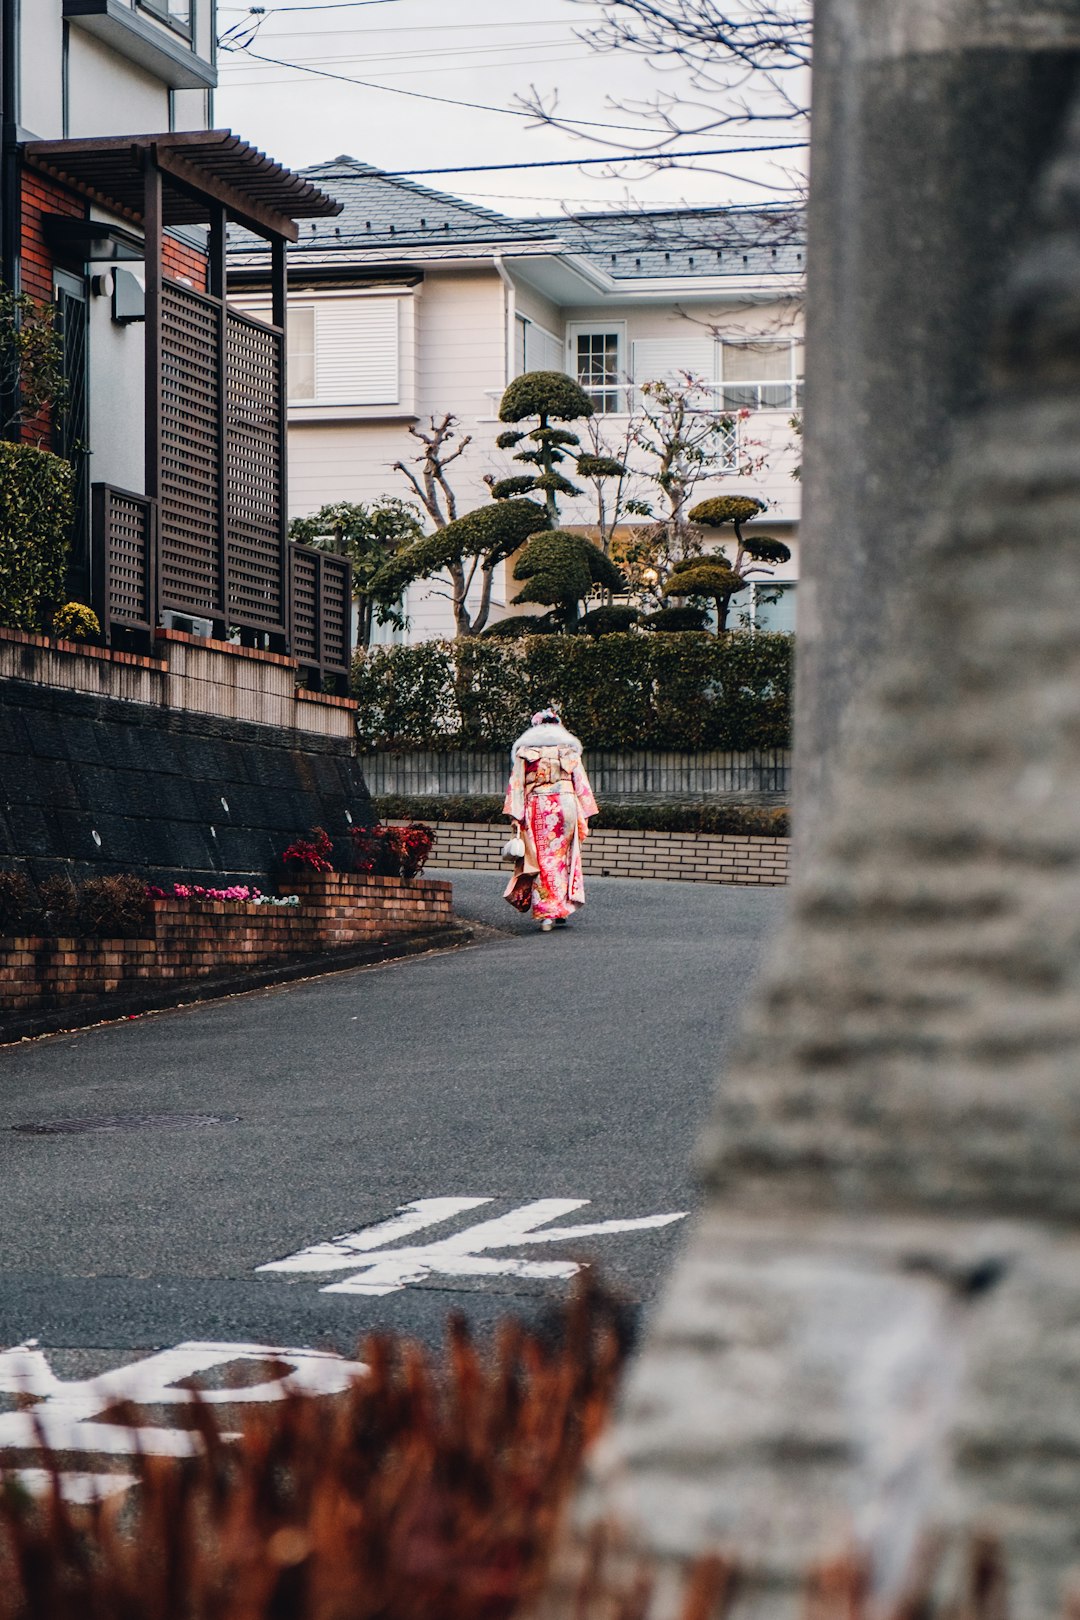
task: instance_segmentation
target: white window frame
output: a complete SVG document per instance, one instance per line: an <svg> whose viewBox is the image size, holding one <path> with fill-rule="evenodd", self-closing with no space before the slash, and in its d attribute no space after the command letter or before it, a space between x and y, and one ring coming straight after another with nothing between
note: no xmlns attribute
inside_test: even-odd
<svg viewBox="0 0 1080 1620"><path fill-rule="evenodd" d="M318 381L317 376L317 309L315 301L305 301L295 300L290 303L287 322L287 404L315 404L317 400ZM292 389L293 369L288 351L295 330L294 321L296 314L310 310L312 315L311 342L311 362L312 390L311 394L293 394Z"/></svg>
<svg viewBox="0 0 1080 1620"><path fill-rule="evenodd" d="M596 405L597 414L610 415L626 414L628 406L627 322L619 321L568 322L566 339L567 373L579 382ZM581 381L578 368L578 341L579 337L615 335L617 342L617 357L616 374L619 379L617 383L602 389L591 388ZM595 395L603 395L606 402L600 403L594 399ZM606 403L608 396L613 400L610 406Z"/></svg>
<svg viewBox="0 0 1080 1620"><path fill-rule="evenodd" d="M794 336L774 337L767 334L749 335L737 337L717 337L717 409L734 413L740 410L796 412L802 408L803 379L798 370L798 355L802 348L802 339ZM789 352L789 374L786 380L776 378L725 382L725 349L763 348L768 345L780 349L786 347ZM766 390L776 390L782 388L787 390L786 398L780 402L766 398ZM728 388L739 397L728 399Z"/></svg>

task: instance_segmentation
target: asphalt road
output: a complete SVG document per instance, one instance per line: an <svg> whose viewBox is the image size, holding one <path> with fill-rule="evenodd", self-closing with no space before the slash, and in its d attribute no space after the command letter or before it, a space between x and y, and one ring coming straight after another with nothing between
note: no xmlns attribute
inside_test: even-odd
<svg viewBox="0 0 1080 1620"><path fill-rule="evenodd" d="M565 1280L514 1275L428 1276L382 1295L323 1292L350 1268L325 1275L259 1273L258 1266L390 1217L418 1199L490 1199L407 1240L420 1245L507 1214L534 1200L589 1200L578 1210L553 1216L555 1226L631 1219L693 1209L689 1153L744 992L783 904L783 893L678 883L592 880L586 909L567 930L543 935L503 904L498 873L451 873L458 907L488 928L471 947L337 974L0 1049L0 1346L39 1340L59 1378L85 1376L187 1340L321 1347L351 1354L363 1333L379 1326L438 1341L450 1307L463 1308L480 1328L513 1307L531 1315L566 1293ZM647 1303L672 1256L683 1222L499 1250L495 1254L547 1262L590 1256L633 1304ZM226 1123L188 1126L177 1120L109 1131L30 1136L12 1128L66 1118L215 1115Z"/></svg>

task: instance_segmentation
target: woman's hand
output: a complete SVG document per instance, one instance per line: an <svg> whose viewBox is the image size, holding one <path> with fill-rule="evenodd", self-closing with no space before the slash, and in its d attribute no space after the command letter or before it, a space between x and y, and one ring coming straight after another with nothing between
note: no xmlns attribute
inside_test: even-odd
<svg viewBox="0 0 1080 1620"><path fill-rule="evenodd" d="M589 837L589 826L587 818L579 816L578 821L578 833L579 839L582 843Z"/></svg>

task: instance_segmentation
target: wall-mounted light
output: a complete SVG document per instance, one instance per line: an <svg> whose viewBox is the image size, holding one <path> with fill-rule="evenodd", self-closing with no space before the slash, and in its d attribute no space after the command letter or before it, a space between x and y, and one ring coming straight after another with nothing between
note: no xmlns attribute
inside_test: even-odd
<svg viewBox="0 0 1080 1620"><path fill-rule="evenodd" d="M106 271L92 275L90 279L90 288L92 296L112 298L115 285L115 275L110 269Z"/></svg>

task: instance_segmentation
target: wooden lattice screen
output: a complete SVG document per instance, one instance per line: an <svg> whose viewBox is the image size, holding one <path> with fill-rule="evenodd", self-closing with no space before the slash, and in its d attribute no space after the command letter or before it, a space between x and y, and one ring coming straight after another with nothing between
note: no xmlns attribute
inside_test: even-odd
<svg viewBox="0 0 1080 1620"><path fill-rule="evenodd" d="M222 301L165 278L161 291L161 415L159 607L212 620L219 626L286 636L286 590L283 509L283 337L281 332L228 309Z"/></svg>
<svg viewBox="0 0 1080 1620"><path fill-rule="evenodd" d="M94 597L103 632L108 640L113 627L149 632L153 622L154 503L140 495L99 483L92 487L93 540L92 545L95 575Z"/></svg>
<svg viewBox="0 0 1080 1620"><path fill-rule="evenodd" d="M351 566L347 559L314 547L290 545L292 651L303 669L315 678L318 685L329 682L342 691L347 690L351 644Z"/></svg>
<svg viewBox="0 0 1080 1620"><path fill-rule="evenodd" d="M283 575L282 475L282 446L279 414L283 375L281 334L231 310L226 317L225 391L226 411L226 477L227 590L229 613L232 622L273 631L284 627L285 583Z"/></svg>
<svg viewBox="0 0 1080 1620"><path fill-rule="evenodd" d="M161 418L159 600L160 607L220 621L226 619L222 549L222 371L220 360L222 313L220 302L165 279L161 297Z"/></svg>

